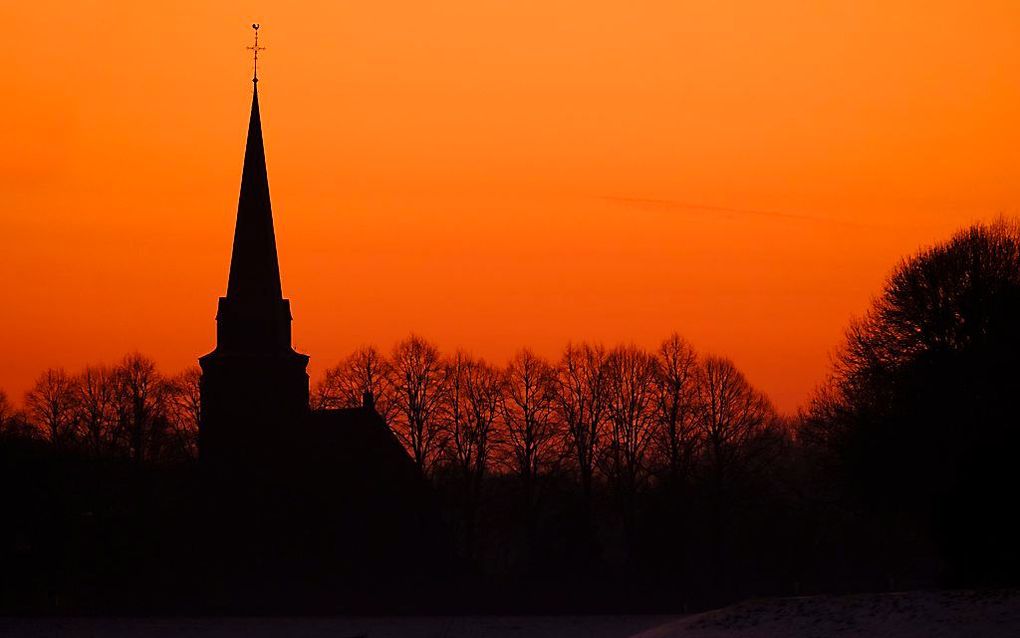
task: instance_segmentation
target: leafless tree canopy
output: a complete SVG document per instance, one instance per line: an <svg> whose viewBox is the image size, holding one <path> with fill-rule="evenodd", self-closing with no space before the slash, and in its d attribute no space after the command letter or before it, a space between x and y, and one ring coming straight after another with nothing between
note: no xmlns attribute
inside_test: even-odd
<svg viewBox="0 0 1020 638"><path fill-rule="evenodd" d="M500 404L501 412L505 428L506 454L509 465L528 487L532 487L542 472L556 456L557 424L554 414L555 380L554 369L549 363L525 348L518 352L511 360L506 369L504 391Z"/></svg>
<svg viewBox="0 0 1020 638"><path fill-rule="evenodd" d="M195 453L199 412L198 381L200 374L197 368L187 370L176 377L166 378L157 369L153 361L137 353L128 355L115 367L86 365L78 374L70 375L61 369L50 369L43 372L25 398L26 415L13 414L7 419L7 427L17 427L22 433L30 426L56 445L78 447L93 456L121 455L141 463L193 457Z"/></svg>
<svg viewBox="0 0 1020 638"><path fill-rule="evenodd" d="M510 474L535 487L544 473L570 473L586 495L601 481L628 495L638 492L651 480L681 480L704 468L738 463L751 447L748 443L775 415L769 403L728 360L699 357L690 344L674 333L653 352L631 345L610 349L591 343L569 344L555 363L523 348L502 369L460 350L445 358L434 344L414 334L398 343L388 357L372 346L361 347L327 370L313 392L313 408L361 407L367 395L418 465L430 475L438 468L454 470L462 479L477 486L487 475ZM122 454L138 462L195 456L200 409L199 368L190 368L170 377L162 374L152 360L134 352L113 366L91 365L72 375L60 369L45 370L25 398L25 413L20 413L0 394L0 427L30 426L56 444L72 443L95 455Z"/></svg>
<svg viewBox="0 0 1020 638"><path fill-rule="evenodd" d="M634 346L620 346L608 351L600 344L569 344L555 364L523 348L501 370L461 350L445 358L435 345L414 334L397 345L388 359L371 347L361 348L327 371L315 394L318 407L360 406L365 388L370 388L382 413L419 466L430 472L437 467L453 468L468 481L493 473L510 473L533 487L544 472L570 471L587 494L597 480L607 481L628 494L639 490L650 480L683 480L709 465L720 470L749 454L750 442L775 420L775 412L765 396L755 390L730 361L713 357L701 358L687 341L674 333L653 352Z"/></svg>
<svg viewBox="0 0 1020 638"><path fill-rule="evenodd" d="M77 376L78 418L81 430L81 435L88 449L94 454L101 454L111 447L117 424L118 393L113 378L113 371L105 366L88 366Z"/></svg>
<svg viewBox="0 0 1020 638"><path fill-rule="evenodd" d="M775 413L767 397L753 388L743 375L730 360L717 357L708 357L701 367L697 398L699 417L697 422L706 446L707 459L714 477L721 480L742 462L752 447L751 443L773 423Z"/></svg>
<svg viewBox="0 0 1020 638"><path fill-rule="evenodd" d="M494 365L461 349L445 355L429 340L411 334L386 354L372 346L361 347L327 370L317 385L312 400L315 408L338 409L364 405L367 393L409 455L429 479L461 558L499 570L538 570L549 555L542 545L552 542L560 553L582 564L601 556L600 543L616 543L611 558L630 565L647 559L644 533L658 527L675 544L694 517L714 522L713 534L729 523L723 515L708 514L706 492L677 506L680 492L740 478L767 456L762 436L775 416L769 403L728 360L699 356L683 338L673 334L653 350L634 345L569 344L555 360L522 348L503 365ZM26 397L23 419L0 394L0 434L23 422L64 451L99 458L113 457L144 474L154 463L168 466L197 457L201 372L193 367L171 375L162 373L150 359L133 352L111 366L90 365L71 375L61 370L46 370Z"/></svg>
<svg viewBox="0 0 1020 638"><path fill-rule="evenodd" d="M312 396L313 407L317 409L332 408L349 408L362 406L368 392L373 401L376 409L388 424L392 426L397 405L394 400L394 379L391 363L379 350L371 346L363 346L356 350L337 365L327 370L323 378L316 386Z"/></svg>
<svg viewBox="0 0 1020 638"><path fill-rule="evenodd" d="M9 420L12 416L14 411L13 407L10 403L6 393L2 390L0 390L0 428L2 428Z"/></svg>
<svg viewBox="0 0 1020 638"><path fill-rule="evenodd" d="M697 420L700 413L698 398L700 368L697 355L692 346L681 337L675 333L662 342L658 350L659 372L656 397L656 411L659 427L655 443L658 455L663 459L669 480L676 482L689 479L695 457L699 450L700 439Z"/></svg>
<svg viewBox="0 0 1020 638"><path fill-rule="evenodd" d="M612 350L606 359L607 399L608 424L601 459L605 474L618 492L628 499L638 490L650 471L648 450L655 434L657 424L655 414L656 385L660 372L655 358L649 353L634 346L621 346Z"/></svg>
<svg viewBox="0 0 1020 638"><path fill-rule="evenodd" d="M442 409L448 388L447 369L435 344L413 335L396 345L391 358L394 405L396 405L393 430L404 443L416 463L427 475L430 471L444 439L441 421Z"/></svg>
<svg viewBox="0 0 1020 638"><path fill-rule="evenodd" d="M584 493L590 496L600 435L606 412L607 395L606 354L603 346L584 343L579 345L568 344L557 369L556 404L567 440L565 446L571 452Z"/></svg>
<svg viewBox="0 0 1020 638"><path fill-rule="evenodd" d="M478 360L459 350L448 362L446 376L448 387L443 419L446 432L446 458L473 487L483 478L492 461L491 454L496 441L495 425L497 420L503 387L503 380L499 372L483 360Z"/></svg>
<svg viewBox="0 0 1020 638"><path fill-rule="evenodd" d="M163 443L168 425L166 421L166 410L168 394L168 384L158 371L153 361L136 353L126 356L114 370L114 381L117 387L120 401L118 407L122 430L127 439L132 458L139 462L143 462L151 455L158 456L160 451L158 447Z"/></svg>
<svg viewBox="0 0 1020 638"><path fill-rule="evenodd" d="M75 414L77 407L78 394L72 378L62 369L49 369L42 374L28 393L25 401L26 407L34 421L38 424L50 441L55 444L61 444L74 437L76 426Z"/></svg>
<svg viewBox="0 0 1020 638"><path fill-rule="evenodd" d="M173 444L180 453L190 456L194 456L198 453L196 440L201 414L200 391L201 370L197 367L191 367L169 379L168 386L168 412Z"/></svg>
<svg viewBox="0 0 1020 638"><path fill-rule="evenodd" d="M16 409L4 391L0 389L0 439L7 438L15 438L28 439L37 438L39 430L34 427L25 411Z"/></svg>
<svg viewBox="0 0 1020 638"><path fill-rule="evenodd" d="M798 436L813 449L814 457L834 484L834 491L865 503L899 522L895 527L934 530L933 537L956 552L951 561L973 572L1020 570L1020 555L1013 540L1020 531L1017 517L1002 505L1015 493L1015 451L1020 444L1020 429L1016 428L1017 362L1020 358L1020 231L1017 221L1001 219L990 224L978 223L900 262L869 310L849 326L843 347L837 352L832 378L814 395Z"/></svg>

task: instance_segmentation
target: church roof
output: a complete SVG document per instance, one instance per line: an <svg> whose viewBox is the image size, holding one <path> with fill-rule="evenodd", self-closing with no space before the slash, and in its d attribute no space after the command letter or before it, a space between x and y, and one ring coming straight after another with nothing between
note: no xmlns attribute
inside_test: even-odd
<svg viewBox="0 0 1020 638"><path fill-rule="evenodd" d="M374 409L365 407L313 410L308 417L314 433L313 439L318 452L337 462L343 456L343 461L376 468L375 472L383 470L402 475L406 479L419 479L420 475L407 453L385 422Z"/></svg>
<svg viewBox="0 0 1020 638"><path fill-rule="evenodd" d="M277 254L258 98L257 83L255 83L247 136L228 283L227 297L235 299L282 299L281 279Z"/></svg>

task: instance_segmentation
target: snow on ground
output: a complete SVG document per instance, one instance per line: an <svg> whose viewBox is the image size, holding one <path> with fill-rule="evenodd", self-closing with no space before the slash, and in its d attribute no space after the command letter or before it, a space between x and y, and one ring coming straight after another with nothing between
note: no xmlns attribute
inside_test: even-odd
<svg viewBox="0 0 1020 638"><path fill-rule="evenodd" d="M951 591L947 592L914 592L753 600L714 611L677 620L638 634L635 638L844 638L857 637L880 638L1013 638L1020 636L1020 591Z"/></svg>

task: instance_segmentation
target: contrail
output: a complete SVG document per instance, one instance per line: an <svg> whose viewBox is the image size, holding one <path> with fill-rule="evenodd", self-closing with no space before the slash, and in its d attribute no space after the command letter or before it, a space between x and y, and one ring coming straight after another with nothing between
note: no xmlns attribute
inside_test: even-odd
<svg viewBox="0 0 1020 638"><path fill-rule="evenodd" d="M602 196L601 199L621 204L634 206L649 209L684 209L720 213L728 215L738 215L767 217L862 227L870 225L857 222L838 220L808 215L771 210L745 209L649 198L617 196Z"/></svg>

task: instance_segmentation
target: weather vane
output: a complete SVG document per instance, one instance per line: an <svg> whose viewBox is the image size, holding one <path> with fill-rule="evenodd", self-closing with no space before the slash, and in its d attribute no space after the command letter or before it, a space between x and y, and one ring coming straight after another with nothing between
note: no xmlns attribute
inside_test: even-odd
<svg viewBox="0 0 1020 638"><path fill-rule="evenodd" d="M254 63L253 82L257 83L258 80L257 75L257 63L259 50L265 50L265 47L259 47L258 42L258 31L261 25L257 23L253 23L252 27L255 33L255 39L254 46L246 48L254 52Z"/></svg>

